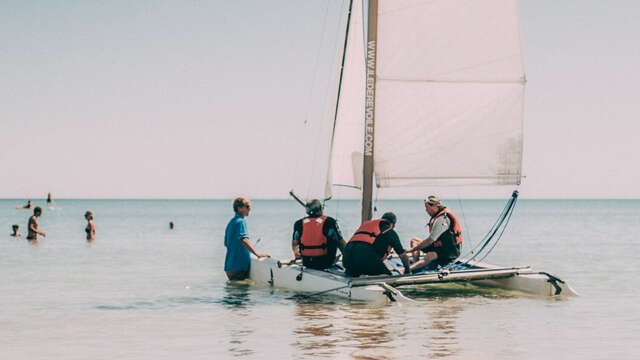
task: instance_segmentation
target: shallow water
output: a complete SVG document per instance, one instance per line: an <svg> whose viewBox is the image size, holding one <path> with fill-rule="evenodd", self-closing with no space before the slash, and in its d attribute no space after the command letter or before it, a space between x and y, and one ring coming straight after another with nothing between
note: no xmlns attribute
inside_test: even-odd
<svg viewBox="0 0 640 360"><path fill-rule="evenodd" d="M14 210L21 201L0 199L0 228L7 231L0 239L0 359L141 359L210 358L381 359L447 358L452 359L635 359L639 357L640 305L637 255L640 245L640 200L519 201L508 231L487 261L499 265L532 265L535 269L551 272L570 283L581 296L567 299L551 299L461 285L401 289L418 302L376 307L335 298L295 299L287 291L257 286L227 285L222 270L224 258L223 231L232 214L229 201L58 200L56 210L44 210L39 227L48 234L35 245L9 236L11 223L18 223L25 234L29 210ZM303 211L292 201L255 200L247 224L259 249L282 259L290 258L290 235L293 222ZM504 201L456 200L448 203L464 221L465 249L478 242L502 209ZM405 245L411 236L425 234L425 213L421 201L379 201L379 211L394 210L399 217L398 231ZM337 216L345 234L353 233L359 214L357 201L329 202L327 215ZM96 241L90 244L84 240L85 210L95 211ZM169 230L168 223L173 219L177 229Z"/></svg>

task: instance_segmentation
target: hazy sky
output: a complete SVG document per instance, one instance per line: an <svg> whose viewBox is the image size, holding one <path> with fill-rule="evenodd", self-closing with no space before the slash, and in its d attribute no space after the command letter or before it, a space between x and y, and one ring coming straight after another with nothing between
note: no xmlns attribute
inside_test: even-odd
<svg viewBox="0 0 640 360"><path fill-rule="evenodd" d="M242 193L251 197L284 197L292 186L304 194L310 178L318 176L325 164L312 169L307 164L319 159L325 144L314 135L326 133L340 37L339 30L347 0L161 1L1 1L0 11L0 197L43 197L50 190L56 197L185 198L228 198ZM527 84L525 104L524 182L520 189L524 198L574 197L640 198L640 167L635 164L640 146L639 103L640 85L640 3L635 1L547 0L521 0L519 5ZM494 190L455 189L464 196L509 194L511 188ZM421 196L432 189L385 191L382 196Z"/></svg>

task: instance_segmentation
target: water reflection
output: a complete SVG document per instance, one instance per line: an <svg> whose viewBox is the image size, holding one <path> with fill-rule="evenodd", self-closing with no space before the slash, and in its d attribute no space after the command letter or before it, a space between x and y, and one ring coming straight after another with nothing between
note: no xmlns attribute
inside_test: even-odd
<svg viewBox="0 0 640 360"><path fill-rule="evenodd" d="M372 307L365 305L353 305L348 309L350 310L345 316L345 334L347 339L349 339L356 350L350 354L354 359L387 359L396 358L398 354L394 353L394 347L393 340L400 334L406 332L402 321L398 318L389 318L389 312L394 310L394 306L380 307Z"/></svg>
<svg viewBox="0 0 640 360"><path fill-rule="evenodd" d="M228 353L235 357L242 357L251 355L256 352L248 346L247 341L251 339L255 329L251 326L252 322L249 316L252 311L246 306L250 304L250 288L248 284L239 284L227 283L224 289L224 295L220 303L232 311L229 315L230 319L225 319L225 331L229 340L228 347Z"/></svg>
<svg viewBox="0 0 640 360"><path fill-rule="evenodd" d="M337 353L336 349L338 341L344 337L344 332L339 329L340 324L336 323L341 320L335 317L335 312L336 308L335 304L324 302L317 302L301 299L294 299L295 303L295 321L297 325L292 332L296 341L292 344L301 352L296 358L304 357L313 358L323 357L332 359L336 357Z"/></svg>
<svg viewBox="0 0 640 360"><path fill-rule="evenodd" d="M456 354L459 350L457 323L459 315L463 308L458 299L440 299L428 302L427 310L427 315L430 322L423 328L427 334L425 338L427 341L423 346L433 358L445 358Z"/></svg>
<svg viewBox="0 0 640 360"><path fill-rule="evenodd" d="M220 302L224 305L232 310L237 309L241 309L246 308L247 304L250 302L250 298L249 294L250 290L250 285L245 283L227 283L224 289L224 295Z"/></svg>

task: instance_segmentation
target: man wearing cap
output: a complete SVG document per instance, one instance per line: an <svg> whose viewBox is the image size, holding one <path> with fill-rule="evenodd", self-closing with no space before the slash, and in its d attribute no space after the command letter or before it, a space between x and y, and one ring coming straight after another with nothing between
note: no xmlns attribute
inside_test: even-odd
<svg viewBox="0 0 640 360"><path fill-rule="evenodd" d="M367 221L361 225L347 244L344 251L344 255L343 264L348 275L355 277L362 275L391 275L390 271L387 267L384 262L391 249L394 249L400 256L407 274L411 272L409 265L409 261L408 256L401 244L398 236L394 229L397 218L392 212L387 212L379 219Z"/></svg>
<svg viewBox="0 0 640 360"><path fill-rule="evenodd" d="M305 208L308 216L295 221L292 240L292 248L295 258L302 257L303 265L307 267L320 270L325 269L335 264L337 247L342 252L345 246L345 242L339 229L337 222L334 218L323 215L323 206L319 199L314 199L306 203Z"/></svg>
<svg viewBox="0 0 640 360"><path fill-rule="evenodd" d="M460 224L457 218L453 212L442 204L440 198L435 195L430 195L424 202L426 212L430 215L429 228L430 235L425 240L415 237L411 241L411 248L406 252L413 252L414 263L410 266L413 271L426 267L431 270L454 261L459 257L462 240L462 234ZM421 249L425 254L422 259L418 259Z"/></svg>

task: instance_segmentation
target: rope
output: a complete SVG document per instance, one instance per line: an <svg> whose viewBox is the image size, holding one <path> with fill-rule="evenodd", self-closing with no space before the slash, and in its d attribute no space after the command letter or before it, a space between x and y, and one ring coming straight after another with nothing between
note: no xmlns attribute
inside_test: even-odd
<svg viewBox="0 0 640 360"><path fill-rule="evenodd" d="M471 231L470 231L466 221L466 217L463 205L463 203L460 196L460 192L458 189L458 202L460 206L463 222L463 233L465 233L467 238L468 238L470 246L473 248L474 247L473 242L471 238Z"/></svg>
<svg viewBox="0 0 640 360"><path fill-rule="evenodd" d="M493 250L503 235L510 220L514 210L518 195L518 191L515 190L496 222L487 233L481 242L464 257L472 256L465 262L460 265L466 265L471 261L481 256L480 261L484 260ZM487 249L487 252L483 254L484 249ZM495 236L499 231L499 236Z"/></svg>

